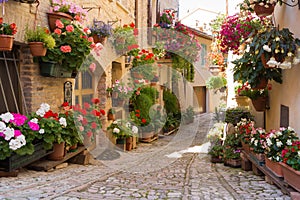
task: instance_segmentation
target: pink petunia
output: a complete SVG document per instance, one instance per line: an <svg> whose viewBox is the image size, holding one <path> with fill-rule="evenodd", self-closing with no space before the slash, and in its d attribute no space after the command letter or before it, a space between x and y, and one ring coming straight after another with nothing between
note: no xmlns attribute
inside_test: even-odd
<svg viewBox="0 0 300 200"><path fill-rule="evenodd" d="M74 29L73 25L67 25L66 28L67 32L73 32L74 30Z"/></svg>
<svg viewBox="0 0 300 200"><path fill-rule="evenodd" d="M68 45L64 45L66 46L61 46L60 49L63 53L67 53L71 52L72 48Z"/></svg>
<svg viewBox="0 0 300 200"><path fill-rule="evenodd" d="M61 29L64 28L64 24L59 20L56 20L55 24L57 25L55 26Z"/></svg>

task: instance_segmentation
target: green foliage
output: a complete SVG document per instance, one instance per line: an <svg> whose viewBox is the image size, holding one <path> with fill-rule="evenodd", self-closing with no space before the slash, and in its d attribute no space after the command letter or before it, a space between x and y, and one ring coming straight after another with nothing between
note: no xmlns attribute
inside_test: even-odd
<svg viewBox="0 0 300 200"><path fill-rule="evenodd" d="M126 138L131 137L133 136L133 132L131 128L131 124L128 122L124 120L117 120L112 123L111 124L111 125L107 127L107 130L111 130L114 137L115 136L117 138Z"/></svg>
<svg viewBox="0 0 300 200"><path fill-rule="evenodd" d="M209 89L219 89L226 86L227 85L227 81L225 77L219 76L211 76L206 82L206 87Z"/></svg>
<svg viewBox="0 0 300 200"><path fill-rule="evenodd" d="M174 117L175 116L179 114L180 114L180 109L178 100L175 94L169 90L164 90L163 93L164 106L167 114L170 115L168 114L172 113Z"/></svg>
<svg viewBox="0 0 300 200"><path fill-rule="evenodd" d="M223 148L224 148L222 144L219 142L215 144L214 144L210 150L209 150L208 154L212 156L212 157L216 157L218 158L223 157Z"/></svg>
<svg viewBox="0 0 300 200"><path fill-rule="evenodd" d="M231 108L226 110L225 118L225 122L233 124L235 127L239 121L240 122L242 118L253 120L255 118L251 114L250 112L240 108Z"/></svg>
<svg viewBox="0 0 300 200"><path fill-rule="evenodd" d="M194 108L191 106L189 106L185 111L183 114L183 119L187 122L192 122L194 119L195 111L194 113Z"/></svg>
<svg viewBox="0 0 300 200"><path fill-rule="evenodd" d="M178 72L182 74L187 81L192 82L194 81L194 77L195 73L194 66L188 61L184 58L176 54L172 54L172 65L173 69L177 70Z"/></svg>
<svg viewBox="0 0 300 200"><path fill-rule="evenodd" d="M38 26L34 29L36 30L32 30L27 27L26 26L25 33L25 40L28 42L43 42L45 47L49 49L53 49L55 46L56 45L55 40L49 33L49 31L47 28L43 28L43 27Z"/></svg>
<svg viewBox="0 0 300 200"><path fill-rule="evenodd" d="M212 32L217 32L221 30L221 27L226 16L225 14L218 14L217 17L210 22L209 25L211 28Z"/></svg>

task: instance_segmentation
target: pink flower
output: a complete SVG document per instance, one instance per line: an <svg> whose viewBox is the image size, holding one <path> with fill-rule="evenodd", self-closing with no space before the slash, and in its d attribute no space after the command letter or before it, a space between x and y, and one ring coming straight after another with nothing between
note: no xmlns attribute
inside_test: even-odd
<svg viewBox="0 0 300 200"><path fill-rule="evenodd" d="M55 25L56 23L56 27L61 28L59 29L64 28L64 24L59 20L56 20Z"/></svg>
<svg viewBox="0 0 300 200"><path fill-rule="evenodd" d="M61 29L57 28L54 30L54 32L55 34L60 35L62 33Z"/></svg>
<svg viewBox="0 0 300 200"><path fill-rule="evenodd" d="M88 40L90 42L94 42L93 37L89 37Z"/></svg>
<svg viewBox="0 0 300 200"><path fill-rule="evenodd" d="M79 126L79 129L81 132L84 131L84 127L83 126Z"/></svg>
<svg viewBox="0 0 300 200"><path fill-rule="evenodd" d="M67 25L66 28L67 32L73 32L74 30L74 29L73 25Z"/></svg>
<svg viewBox="0 0 300 200"><path fill-rule="evenodd" d="M66 46L61 46L60 49L63 53L67 53L71 52L72 49L71 48L69 45L64 45Z"/></svg>
<svg viewBox="0 0 300 200"><path fill-rule="evenodd" d="M38 124L30 121L29 120L28 124L31 130L36 131L38 131L40 128Z"/></svg>
<svg viewBox="0 0 300 200"><path fill-rule="evenodd" d="M91 63L93 64L90 64L89 68L91 72L94 72L96 68L96 64L95 63Z"/></svg>
<svg viewBox="0 0 300 200"><path fill-rule="evenodd" d="M15 119L11 120L11 122L18 126L22 126L25 122L27 119L27 117L23 115L16 113L12 113L12 114L14 118Z"/></svg>
<svg viewBox="0 0 300 200"><path fill-rule="evenodd" d="M19 130L14 130L14 137L18 137L18 136L22 135L21 131Z"/></svg>

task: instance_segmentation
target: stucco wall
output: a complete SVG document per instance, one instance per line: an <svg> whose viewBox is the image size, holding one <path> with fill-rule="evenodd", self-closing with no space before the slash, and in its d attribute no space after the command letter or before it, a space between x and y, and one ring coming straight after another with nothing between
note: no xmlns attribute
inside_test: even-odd
<svg viewBox="0 0 300 200"><path fill-rule="evenodd" d="M300 86L300 81L299 77L300 71L300 66L299 64L291 69L283 70L283 83L281 84L273 83L272 91L270 93L270 109L266 113L266 130L279 128L280 124L280 106L281 104L289 107L289 125L294 128L299 136L300 130L300 122L299 124L300 116L300 92L299 94ZM296 37L300 38L300 30L298 25L300 17L300 11L297 6L293 8L284 5L282 6L277 5L275 9L275 20L277 24L281 28L288 28L294 33Z"/></svg>

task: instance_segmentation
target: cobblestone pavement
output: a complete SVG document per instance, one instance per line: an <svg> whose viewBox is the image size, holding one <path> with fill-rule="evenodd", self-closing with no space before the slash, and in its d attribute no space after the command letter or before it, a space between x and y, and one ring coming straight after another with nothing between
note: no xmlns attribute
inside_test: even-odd
<svg viewBox="0 0 300 200"><path fill-rule="evenodd" d="M0 178L0 199L32 200L39 199L73 200L82 199L154 199L189 199L194 200L201 199L205 200L210 199L224 199L228 200L233 199L239 200L244 199L250 200L257 199L290 199L290 197L283 194L276 186L266 183L263 176L256 176L251 172L246 172L239 169L227 167L222 164L211 164L206 153L202 153L206 148L194 147L204 143L206 134L208 130L212 125L212 117L209 113L198 116L193 124L182 126L176 135L171 135L162 137L150 144L144 143L140 143L138 148L129 153L120 152L114 149L100 153L91 165L84 166L72 164L65 168L48 172L37 172L24 169L19 173L18 177L4 178ZM104 156L105 152L112 156L111 161ZM193 147L188 149L189 145Z"/></svg>

